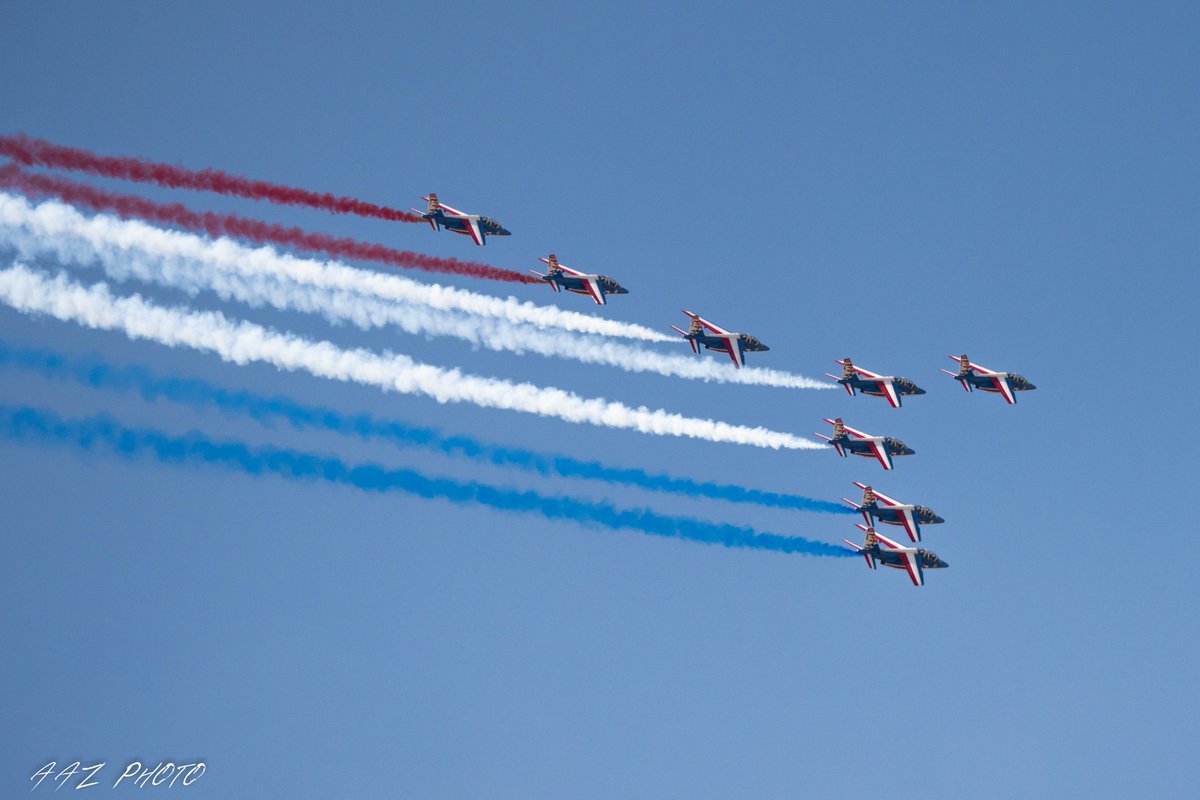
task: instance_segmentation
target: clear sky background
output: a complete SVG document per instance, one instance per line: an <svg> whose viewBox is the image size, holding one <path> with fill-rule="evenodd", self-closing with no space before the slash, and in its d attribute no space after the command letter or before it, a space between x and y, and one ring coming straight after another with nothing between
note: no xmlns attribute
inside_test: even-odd
<svg viewBox="0 0 1200 800"><path fill-rule="evenodd" d="M471 435L652 470L836 500L858 479L945 516L924 543L951 564L916 591L900 573L867 571L861 562L730 550L330 486L136 462L28 444L0 443L0 619L5 651L0 733L0 794L16 796L45 761L107 760L109 783L128 760L206 760L209 773L187 791L193 797L1179 797L1190 793L1197 730L1195 536L1197 218L1200 20L1193 4L800 4L353 5L287 4L7 4L0 12L0 132L237 173L407 208L432 189L453 206L494 216L514 233L483 248L425 228L126 185L124 190L523 271L552 249L569 266L609 274L631 290L604 308L540 287L445 281L667 329L686 307L771 345L750 362L819 377L842 355L927 388L898 411L875 398L672 380L401 335L330 327L315 317L251 310L202 295L192 303L346 345L396 349L435 364L804 435L827 416L902 439L918 451L886 476L870 461L638 435L408 397L248 367L0 309L0 338L11 346L46 347ZM327 452L445 475L587 497L833 541L857 537L853 517L756 509L519 473L93 390L0 370L0 403L29 403L73 415L106 411L126 423ZM1038 384L1012 408L993 395L967 395L937 370L958 352ZM180 295L129 285L170 303Z"/></svg>

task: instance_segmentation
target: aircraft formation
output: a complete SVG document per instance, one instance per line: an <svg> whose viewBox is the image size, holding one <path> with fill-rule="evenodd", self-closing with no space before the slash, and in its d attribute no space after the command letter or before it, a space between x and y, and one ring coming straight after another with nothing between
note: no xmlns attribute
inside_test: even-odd
<svg viewBox="0 0 1200 800"><path fill-rule="evenodd" d="M843 538L844 543L863 556L871 570L880 565L905 571L915 586L924 586L924 570L945 568L950 565L928 549L906 546L879 533L874 526L879 523L902 527L913 544L921 543L921 525L943 524L944 520L925 506L901 503L863 483L853 483L864 492L861 503L841 498L862 515L865 524L855 524L866 535L862 545ZM832 446L840 457L852 455L875 459L885 471L893 470L895 457L913 455L917 452L895 437L869 434L846 425L841 417L823 420L833 426L832 435L813 433ZM768 352L769 347L752 335L725 329L686 309L682 312L692 320L687 330L672 325L698 355L704 349L727 354L736 369L745 366L747 352ZM875 373L854 364L850 357L834 361L843 368L840 376L824 373L843 387L850 396L864 395L884 398L892 408L902 408L903 398L924 395L926 391L905 377ZM608 276L578 272L560 263L554 253L540 259L548 268L547 273L529 270L554 290L590 296L597 305L606 305L608 295L628 294L628 290ZM993 371L974 363L965 354L947 357L960 363L958 372L942 369L969 393L976 389L1001 395L1008 404L1015 404L1017 392L1035 390L1036 386L1018 373ZM470 236L476 245L484 246L488 235L508 236L510 232L486 216L457 211L440 203L435 192L422 198L428 202L427 212L411 209L429 222L432 228Z"/></svg>

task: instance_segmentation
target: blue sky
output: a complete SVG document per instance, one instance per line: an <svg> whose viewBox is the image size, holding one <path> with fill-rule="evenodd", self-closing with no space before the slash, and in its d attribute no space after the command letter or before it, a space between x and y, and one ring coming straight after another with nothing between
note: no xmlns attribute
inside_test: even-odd
<svg viewBox="0 0 1200 800"><path fill-rule="evenodd" d="M45 761L205 759L210 769L192 796L843 797L1181 796L1196 730L1194 586L1187 522L1197 380L1191 329L1197 283L1197 12L1189 4L1032 4L1000 8L795 5L419 7L229 3L199 7L32 5L6 8L0 38L2 128L105 152L209 167L406 208L432 189L451 205L492 215L514 233L481 249L423 228L125 185L149 196L523 270L551 249L569 266L610 274L632 291L603 308L532 285L512 294L667 330L687 307L771 345L750 363L819 376L839 357L910 378L929 391L899 409L841 393L711 385L472 349L463 343L331 327L313 316L251 310L201 295L192 304L340 343L408 353L435 364L806 435L827 415L902 439L919 452L886 475L864 460L660 438L399 396L165 348L0 309L0 336L8 346L46 348L479 437L657 471L836 500L858 480L935 509L948 523L926 530L926 545L952 564L916 591L898 574L869 573L860 562L709 547L398 496L0 441L2 628L6 645L0 783L16 793ZM526 475L430 454L111 393L0 369L0 402L279 446L835 541L854 535L853 518L657 496L624 487ZM937 370L959 351L1039 385L1015 406L961 391ZM166 290L130 286L166 303L185 299ZM447 280L498 295L511 287Z"/></svg>

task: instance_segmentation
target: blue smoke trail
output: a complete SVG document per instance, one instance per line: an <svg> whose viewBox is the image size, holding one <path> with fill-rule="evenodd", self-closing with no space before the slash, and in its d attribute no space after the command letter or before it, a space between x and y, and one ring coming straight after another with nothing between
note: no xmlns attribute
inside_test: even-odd
<svg viewBox="0 0 1200 800"><path fill-rule="evenodd" d="M651 535L726 546L817 556L841 557L857 555L841 546L813 540L757 531L751 528L658 514L647 509L619 509L608 503L501 488L482 483L429 477L410 469L394 469L375 464L350 465L338 458L271 446L252 447L241 442L218 442L195 432L179 437L152 430L125 427L107 417L97 416L72 421L32 407L0 406L0 437L12 440L72 445L88 450L107 450L125 458L152 457L161 463L215 465L253 475L273 474L291 480L322 481L379 493L396 492L420 497L444 499L457 504L476 504L499 510L536 513L553 520L568 520L593 527L636 530Z"/></svg>
<svg viewBox="0 0 1200 800"><path fill-rule="evenodd" d="M638 469L615 467L562 455L488 444L463 436L447 436L433 429L410 426L366 414L346 415L331 409L305 405L282 397L267 397L247 392L232 392L201 380L162 378L138 367L117 368L94 359L74 360L52 351L11 348L0 342L0 366L16 367L56 379L69 379L92 387L137 392L149 402L159 398L196 407L214 406L224 410L245 414L260 422L281 418L297 429L316 428L347 435L388 440L402 447L418 447L547 476L587 479L632 486L652 491L762 505L767 507L841 514L855 512L844 505L801 496L654 474Z"/></svg>

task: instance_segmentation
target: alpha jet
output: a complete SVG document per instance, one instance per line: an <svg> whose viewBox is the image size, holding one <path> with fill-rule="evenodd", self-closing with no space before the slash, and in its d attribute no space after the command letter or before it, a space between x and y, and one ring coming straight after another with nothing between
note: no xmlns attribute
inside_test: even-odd
<svg viewBox="0 0 1200 800"><path fill-rule="evenodd" d="M854 365L848 356L844 360L834 361L844 367L841 378L825 372L827 377L834 379L846 389L847 393L853 396L860 392L865 395L885 397L893 408L899 408L902 403L901 396L925 394L925 391L906 378L894 376L883 376L861 368Z"/></svg>
<svg viewBox="0 0 1200 800"><path fill-rule="evenodd" d="M923 570L946 568L950 566L935 554L925 549L905 547L877 533L873 528L859 524L855 526L866 533L864 544L860 546L843 538L844 542L864 557L870 569L876 569L877 564L906 571L915 586L922 586L924 582Z"/></svg>
<svg viewBox="0 0 1200 800"><path fill-rule="evenodd" d="M982 391L1002 394L1008 404L1016 404L1016 391L1029 391L1037 388L1025 378L1017 374L996 372L971 362L965 354L959 357L947 356L952 360L959 361L959 370L957 374L945 369L940 370L957 380L968 393L977 388Z"/></svg>
<svg viewBox="0 0 1200 800"><path fill-rule="evenodd" d="M497 222L485 216L465 213L441 204L435 192L421 198L428 202L428 210L424 213L417 209L411 209L427 221L435 231L445 228L450 232L470 236L476 245L485 246L487 236L507 236L512 234Z"/></svg>
<svg viewBox="0 0 1200 800"><path fill-rule="evenodd" d="M872 526L878 522L900 526L904 528L913 542L921 542L921 524L940 524L945 520L925 506L903 504L875 490L870 486L855 482L854 485L862 489L864 493L861 505L843 496L842 500L861 513L867 525Z"/></svg>
<svg viewBox="0 0 1200 800"><path fill-rule="evenodd" d="M915 451L899 440L892 437L884 437L872 436L845 425L841 418L833 419L826 418L824 421L834 426L832 438L818 433L813 434L828 442L835 448L840 456L845 457L849 454L876 458L885 470L893 470L893 456L915 455Z"/></svg>
<svg viewBox="0 0 1200 800"><path fill-rule="evenodd" d="M727 331L685 309L683 313L691 318L691 323L687 332L673 325L672 329L689 341L694 353L699 354L701 346L709 350L728 353L737 369L745 365L745 352L764 352L770 349L758 339L747 334Z"/></svg>
<svg viewBox="0 0 1200 800"><path fill-rule="evenodd" d="M549 268L546 275L530 270L535 275L548 283L556 293L562 290L573 293L590 295L597 304L604 305L608 294L625 294L629 291L607 276L592 274L586 274L572 270L559 263L555 254L551 254L546 258L540 258L542 262L547 264Z"/></svg>

